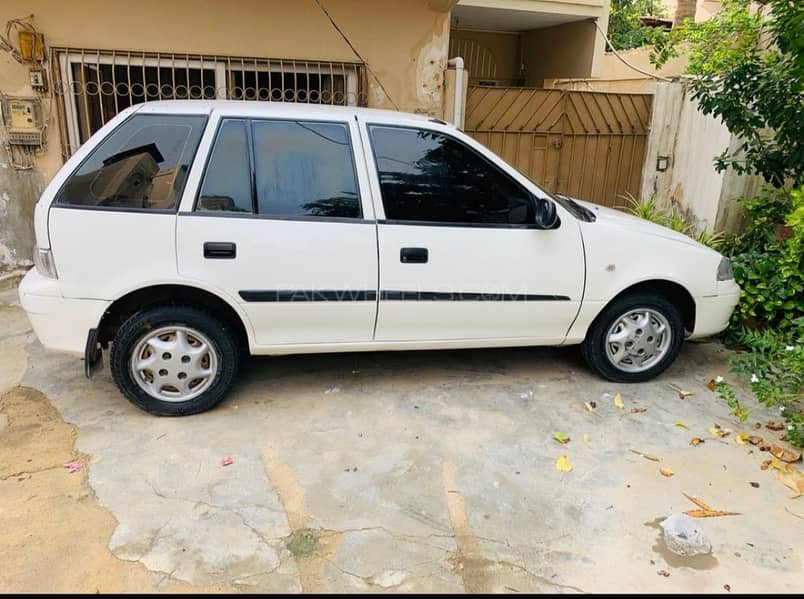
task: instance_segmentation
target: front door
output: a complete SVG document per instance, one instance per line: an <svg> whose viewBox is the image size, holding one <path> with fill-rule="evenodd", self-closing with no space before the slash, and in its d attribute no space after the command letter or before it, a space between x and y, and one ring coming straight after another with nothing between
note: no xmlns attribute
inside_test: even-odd
<svg viewBox="0 0 804 599"><path fill-rule="evenodd" d="M373 184L378 187L385 219L379 221L380 299L375 341L479 340L531 340L537 343L560 343L576 315L582 298L584 278L583 250L578 223L560 208L561 225L552 230L539 230L534 224L534 195L476 143L445 131L368 123L362 133L372 148L377 177Z"/></svg>
<svg viewBox="0 0 804 599"><path fill-rule="evenodd" d="M193 210L178 214L177 243L180 274L217 286L239 301L251 321L257 346L274 346L315 343L326 344L371 341L373 333L377 300L377 266L376 227L372 214L364 219L363 197L352 147L353 122L221 118Z"/></svg>

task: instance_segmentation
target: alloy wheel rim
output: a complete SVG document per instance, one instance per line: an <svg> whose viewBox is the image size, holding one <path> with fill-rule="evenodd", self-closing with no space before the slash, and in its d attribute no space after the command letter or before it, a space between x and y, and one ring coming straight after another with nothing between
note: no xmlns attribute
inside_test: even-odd
<svg viewBox="0 0 804 599"><path fill-rule="evenodd" d="M131 373L138 386L150 396L161 401L174 402L188 401L204 393L216 379L219 359L216 350L208 337L198 331L188 327L172 325L147 332L136 344L130 360Z"/></svg>
<svg viewBox="0 0 804 599"><path fill-rule="evenodd" d="M607 332L605 346L608 359L618 369L627 372L642 372L651 368L661 361L668 352L672 342L672 330L667 319L662 313L650 308L637 308L629 311L617 318Z"/></svg>

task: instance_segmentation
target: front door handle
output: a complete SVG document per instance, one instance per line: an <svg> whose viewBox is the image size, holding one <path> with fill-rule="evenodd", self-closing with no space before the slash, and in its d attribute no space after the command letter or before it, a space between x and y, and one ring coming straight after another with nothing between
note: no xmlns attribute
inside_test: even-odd
<svg viewBox="0 0 804 599"><path fill-rule="evenodd" d="M203 249L204 258L209 259L232 259L236 258L236 244L231 242L204 242Z"/></svg>
<svg viewBox="0 0 804 599"><path fill-rule="evenodd" d="M428 248L421 248L411 247L409 248L401 248L400 253L400 261L403 263L427 263L429 257Z"/></svg>

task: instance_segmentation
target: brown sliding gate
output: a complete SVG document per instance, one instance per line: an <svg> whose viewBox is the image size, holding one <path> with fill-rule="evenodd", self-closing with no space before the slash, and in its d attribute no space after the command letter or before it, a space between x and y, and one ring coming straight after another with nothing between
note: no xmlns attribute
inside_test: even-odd
<svg viewBox="0 0 804 599"><path fill-rule="evenodd" d="M624 205L623 194L628 193L638 196L651 115L652 96L648 94L629 94L543 89L469 86L464 131L494 151L530 178L550 191L561 193L607 206Z"/></svg>

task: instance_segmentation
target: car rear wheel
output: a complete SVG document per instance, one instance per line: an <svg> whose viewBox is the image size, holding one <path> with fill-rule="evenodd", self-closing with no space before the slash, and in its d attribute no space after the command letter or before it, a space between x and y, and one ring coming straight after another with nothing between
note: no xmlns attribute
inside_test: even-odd
<svg viewBox="0 0 804 599"><path fill-rule="evenodd" d="M638 292L617 299L604 309L591 326L581 347L582 353L590 367L607 379L618 382L639 382L651 379L665 370L676 358L683 342L684 328L680 312L675 305L659 294L648 292Z"/></svg>
<svg viewBox="0 0 804 599"><path fill-rule="evenodd" d="M198 413L211 408L222 401L233 383L239 361L239 350L234 335L222 322L206 311L190 306L162 306L141 311L130 317L118 330L114 339L111 354L111 368L114 379L121 391L133 404L153 414L178 416Z"/></svg>

